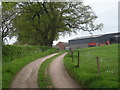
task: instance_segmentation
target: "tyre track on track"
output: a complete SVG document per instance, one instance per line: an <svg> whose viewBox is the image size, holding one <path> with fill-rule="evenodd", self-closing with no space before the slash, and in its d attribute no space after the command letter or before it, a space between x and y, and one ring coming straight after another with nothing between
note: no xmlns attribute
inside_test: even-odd
<svg viewBox="0 0 120 90"><path fill-rule="evenodd" d="M59 53L55 53L50 55L49 55L42 58L36 60L27 65L19 72L18 73L14 79L11 85L11 88L39 88L38 85L37 81L38 77L38 73L40 65L47 59L52 57L53 56L57 55Z"/></svg>
<svg viewBox="0 0 120 90"><path fill-rule="evenodd" d="M52 83L55 88L80 88L80 87L69 75L65 69L63 61L64 56L68 53L65 53L59 56L51 62L51 63L48 70L49 75L51 79Z"/></svg>

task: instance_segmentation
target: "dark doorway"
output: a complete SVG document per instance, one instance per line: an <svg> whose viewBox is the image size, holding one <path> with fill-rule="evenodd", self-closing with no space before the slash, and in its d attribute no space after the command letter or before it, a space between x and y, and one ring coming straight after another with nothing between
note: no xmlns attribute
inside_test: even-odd
<svg viewBox="0 0 120 90"><path fill-rule="evenodd" d="M114 37L112 38L110 38L110 42L111 44L114 43L118 43L118 38Z"/></svg>

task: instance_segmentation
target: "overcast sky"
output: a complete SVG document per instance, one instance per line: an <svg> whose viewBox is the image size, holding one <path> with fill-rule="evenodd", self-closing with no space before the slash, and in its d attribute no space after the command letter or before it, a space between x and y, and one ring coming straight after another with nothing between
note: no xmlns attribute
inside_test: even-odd
<svg viewBox="0 0 120 90"><path fill-rule="evenodd" d="M103 27L102 31L97 31L93 33L93 35L102 34L111 33L118 32L118 1L120 1L120 0L84 0L85 5L89 5L91 6L93 10L96 14L98 16L98 20L97 18L96 23L103 23L104 25L104 29ZM65 37L61 36L60 37L58 40L53 42L53 45L57 44L59 41L66 42L68 42L68 40L78 37L86 36L91 35L87 32L80 31L77 35L75 34L70 35L72 36L66 35ZM11 44L17 40L14 38L11 40L10 40L9 44Z"/></svg>
<svg viewBox="0 0 120 90"><path fill-rule="evenodd" d="M102 34L111 33L118 32L118 1L120 0L86 0L84 1L85 5L89 5L91 6L93 10L96 14L98 16L98 20L97 18L96 23L103 23L104 25L104 29L103 27L102 31L97 31L93 33L93 35ZM91 35L87 32L81 32L83 31L79 32L76 36L76 34L74 34L70 36L66 35L65 37L61 36L60 36L59 40L53 42L54 45L60 41L64 42L68 42L68 40L78 37L86 36Z"/></svg>

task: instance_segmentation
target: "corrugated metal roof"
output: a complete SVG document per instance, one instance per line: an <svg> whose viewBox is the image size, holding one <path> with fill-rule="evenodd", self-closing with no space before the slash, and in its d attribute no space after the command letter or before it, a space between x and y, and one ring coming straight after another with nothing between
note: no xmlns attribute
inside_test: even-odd
<svg viewBox="0 0 120 90"><path fill-rule="evenodd" d="M88 36L78 37L70 40L72 40L83 39L90 38L99 37L103 35L94 35L92 36Z"/></svg>
<svg viewBox="0 0 120 90"><path fill-rule="evenodd" d="M104 34L95 35L87 36L77 37L73 39L70 40L84 39L91 38L99 37L105 35L118 34L120 34L120 32L116 32L118 33L114 33Z"/></svg>

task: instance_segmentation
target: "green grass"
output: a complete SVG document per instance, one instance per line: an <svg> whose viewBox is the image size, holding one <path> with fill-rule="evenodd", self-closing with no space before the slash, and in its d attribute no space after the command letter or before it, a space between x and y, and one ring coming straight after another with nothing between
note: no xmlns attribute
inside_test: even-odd
<svg viewBox="0 0 120 90"><path fill-rule="evenodd" d="M70 54L66 55L65 58L64 63L66 68L69 73L82 87L93 88L118 88L118 44L115 44L111 45L103 46L99 47L95 47L80 49L80 67L78 68L76 67L78 58L77 52L79 51L75 50L74 55L74 62L70 62L72 61L71 58ZM96 56L98 56L100 61L100 78L98 75L97 71L97 67ZM109 71L111 72L106 72Z"/></svg>
<svg viewBox="0 0 120 90"><path fill-rule="evenodd" d="M19 71L26 65L33 61L37 59L45 56L53 53L57 52L57 51L53 49L49 49L43 52L40 51L34 54L33 54L19 58L12 60L11 60L8 62L3 64L2 69L2 88L9 88L11 83L13 79L17 73Z"/></svg>
<svg viewBox="0 0 120 90"><path fill-rule="evenodd" d="M48 59L44 62L41 64L38 75L38 86L41 88L52 88L53 86L50 79L48 74L47 71L47 70L49 66L50 62L60 55L64 53L59 53L59 54L52 57Z"/></svg>

